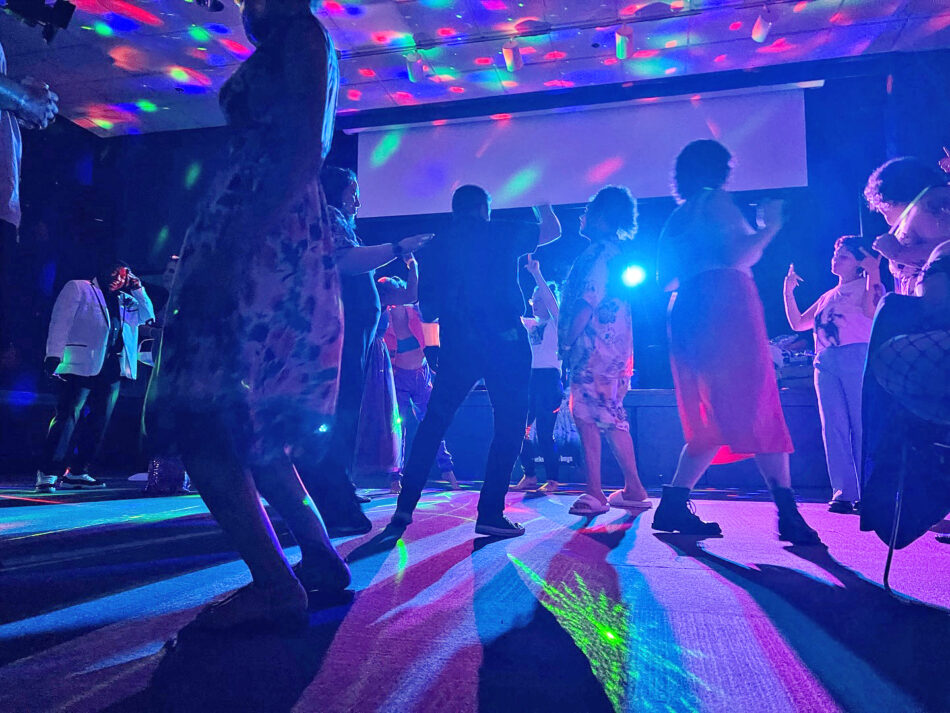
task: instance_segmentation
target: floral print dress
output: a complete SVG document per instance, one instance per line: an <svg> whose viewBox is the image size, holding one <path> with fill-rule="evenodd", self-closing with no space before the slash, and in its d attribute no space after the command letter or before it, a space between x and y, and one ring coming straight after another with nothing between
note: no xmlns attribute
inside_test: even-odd
<svg viewBox="0 0 950 713"><path fill-rule="evenodd" d="M220 91L220 104L233 130L228 168L221 172L185 238L178 270L171 292L161 351L150 386L145 419L147 434L157 452L174 452L183 435L209 418L224 425L243 462L266 464L282 456L285 446L328 430L335 407L342 339L342 307L326 203L317 177L332 136L339 75L333 43L319 22L308 15L288 18L284 27L274 30Z"/></svg>
<svg viewBox="0 0 950 713"><path fill-rule="evenodd" d="M576 260L568 276L564 290L559 324L562 343L574 320L576 305L583 300L593 309L591 319L566 356L571 382L571 412L575 421L594 423L602 430L612 429L629 430L623 399L628 389L633 369L633 347L632 318L629 303L619 296L616 281L622 263L622 252L618 239L594 241Z"/></svg>

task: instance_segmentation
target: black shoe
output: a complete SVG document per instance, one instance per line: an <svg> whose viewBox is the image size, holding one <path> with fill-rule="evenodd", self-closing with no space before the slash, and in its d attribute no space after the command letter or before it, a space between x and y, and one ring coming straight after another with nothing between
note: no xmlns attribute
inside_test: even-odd
<svg viewBox="0 0 950 713"><path fill-rule="evenodd" d="M100 480L93 478L87 474L74 475L68 472L61 477L58 486L63 489L94 489L106 487L106 483Z"/></svg>
<svg viewBox="0 0 950 713"><path fill-rule="evenodd" d="M829 504L828 512L839 514L852 514L854 511L854 507L852 503L848 501L838 500L832 500Z"/></svg>
<svg viewBox="0 0 950 713"><path fill-rule="evenodd" d="M774 488L772 492L778 511L778 539L797 545L823 545L817 532L808 525L798 510L792 490L786 488Z"/></svg>
<svg viewBox="0 0 950 713"><path fill-rule="evenodd" d="M324 519L326 528L328 533L331 538L347 536L359 535L367 533L372 530L372 522L361 512L358 517L356 516L343 520L336 521Z"/></svg>
<svg viewBox="0 0 950 713"><path fill-rule="evenodd" d="M722 533L719 523L702 521L695 513L693 504L689 497L689 489L683 487L663 486L663 490L661 500L655 512L652 525L653 529L668 532L678 532L689 535L697 535L707 537L720 537Z"/></svg>
<svg viewBox="0 0 950 713"><path fill-rule="evenodd" d="M323 592L344 590L351 584L351 576L349 568L343 560L334 552L328 552L325 560L316 563L303 559L292 567L293 572L307 592L318 591Z"/></svg>
<svg viewBox="0 0 950 713"><path fill-rule="evenodd" d="M475 532L478 534L506 538L517 537L525 534L525 528L520 524L512 522L503 515L496 518L480 518L476 521Z"/></svg>

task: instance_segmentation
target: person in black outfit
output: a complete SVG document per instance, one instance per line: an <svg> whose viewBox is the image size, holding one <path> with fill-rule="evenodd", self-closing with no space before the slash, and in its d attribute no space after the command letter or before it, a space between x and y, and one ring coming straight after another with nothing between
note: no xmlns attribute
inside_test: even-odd
<svg viewBox="0 0 950 713"><path fill-rule="evenodd" d="M478 506L476 533L510 538L524 534L524 528L504 517L505 498L512 469L520 451L528 412L531 353L526 333L520 319L526 309L518 278L520 256L560 237L560 225L549 204L535 208L540 223L497 221L490 220L490 197L482 187L468 185L458 188L452 198L452 226L435 238L420 262L420 306L424 321L439 321L441 343L438 372L425 417L419 427L403 471L402 488L391 526L397 528L409 525L438 448L459 406L479 379L484 379L493 407L494 431Z"/></svg>
<svg viewBox="0 0 950 713"><path fill-rule="evenodd" d="M380 301L374 271L397 259L410 256L431 238L431 234L412 235L397 242L365 247L355 232L355 219L360 205L359 188L355 174L351 170L329 166L322 169L321 180L329 209L336 261L341 277L341 288L344 311L344 330L336 418L329 435L329 443L320 458L305 450L294 454L293 460L308 491L313 498L332 536L359 534L370 531L372 525L361 511L349 474L354 457L367 362L381 312Z"/></svg>

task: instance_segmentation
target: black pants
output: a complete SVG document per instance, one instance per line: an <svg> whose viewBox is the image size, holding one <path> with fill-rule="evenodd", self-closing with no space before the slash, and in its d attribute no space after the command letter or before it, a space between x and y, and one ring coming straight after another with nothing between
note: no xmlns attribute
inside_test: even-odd
<svg viewBox="0 0 950 713"><path fill-rule="evenodd" d="M67 466L72 474L85 474L99 451L119 393L121 379L116 359L108 359L99 375L91 377L64 375L57 385L57 406L44 445L40 468L46 475L61 475ZM88 405L88 412L82 417L83 407Z"/></svg>
<svg viewBox="0 0 950 713"><path fill-rule="evenodd" d="M487 460L486 471L478 505L479 518L494 518L502 515L512 469L520 451L528 409L531 354L525 330L518 328L501 334L477 338L452 338L456 335L443 335L437 374L426 414L419 426L403 471L402 490L397 502L397 512L409 514L413 511L419 499L440 444L457 410L477 381L483 378L492 404L494 433Z"/></svg>
<svg viewBox="0 0 950 713"><path fill-rule="evenodd" d="M558 413L563 397L563 393L559 370L554 368L532 369L530 381L530 403L527 421L528 426L536 422L537 439L544 462L547 480L558 480L559 470L559 460L553 434ZM536 449L526 430L525 437L522 447L521 459L526 477L535 477L535 461Z"/></svg>
<svg viewBox="0 0 950 713"><path fill-rule="evenodd" d="M21 286L14 268L17 246L17 227L0 219L0 352L6 349L12 341L16 331L13 324L14 316L13 300L17 288ZM29 288L35 289L34 285Z"/></svg>

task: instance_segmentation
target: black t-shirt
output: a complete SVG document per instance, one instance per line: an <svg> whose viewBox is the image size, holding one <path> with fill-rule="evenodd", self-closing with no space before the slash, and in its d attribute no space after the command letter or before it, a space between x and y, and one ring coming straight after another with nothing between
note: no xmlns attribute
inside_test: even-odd
<svg viewBox="0 0 950 713"><path fill-rule="evenodd" d="M519 281L519 258L537 249L540 233L538 223L506 221L486 221L474 218L456 218L447 230L440 232L420 255L420 307L426 320L438 318L443 336L459 333L475 336L496 334L521 327L520 318L526 309Z"/></svg>

